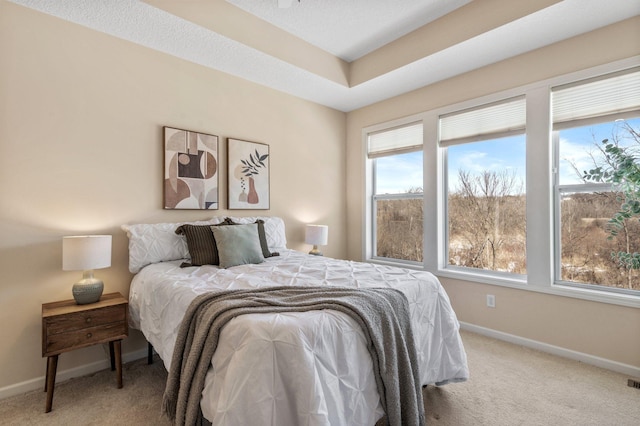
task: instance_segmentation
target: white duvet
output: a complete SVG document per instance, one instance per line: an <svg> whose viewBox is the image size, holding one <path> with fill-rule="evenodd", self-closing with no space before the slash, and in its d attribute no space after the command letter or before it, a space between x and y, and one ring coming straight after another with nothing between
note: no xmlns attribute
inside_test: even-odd
<svg viewBox="0 0 640 426"><path fill-rule="evenodd" d="M362 331L350 317L336 311L325 310L286 314L252 314L236 317L223 328L201 400L203 415L214 425L372 425L384 414L374 379L371 361ZM364 263L343 261L286 250L278 257L269 258L262 264L220 269L214 266L179 268L180 260L148 265L134 277L130 290L130 322L132 327L140 329L159 354L168 370L176 337L183 315L191 301L199 294L216 289L256 288L276 285L305 286L392 287L402 290L409 302L422 384L439 384L466 380L468 376L466 356L458 331L459 325L446 293L435 276L430 273Z"/></svg>

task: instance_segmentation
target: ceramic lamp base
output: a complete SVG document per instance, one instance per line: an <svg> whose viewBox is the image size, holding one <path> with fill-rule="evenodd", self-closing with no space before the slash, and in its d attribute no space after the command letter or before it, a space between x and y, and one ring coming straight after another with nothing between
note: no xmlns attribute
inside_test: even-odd
<svg viewBox="0 0 640 426"><path fill-rule="evenodd" d="M318 249L317 245L314 245L313 249L309 252L309 254L319 256L323 256L323 253Z"/></svg>
<svg viewBox="0 0 640 426"><path fill-rule="evenodd" d="M85 272L83 279L73 285L72 293L75 300L78 305L88 304L98 302L103 292L104 286L102 281L93 277L92 271L89 273Z"/></svg>

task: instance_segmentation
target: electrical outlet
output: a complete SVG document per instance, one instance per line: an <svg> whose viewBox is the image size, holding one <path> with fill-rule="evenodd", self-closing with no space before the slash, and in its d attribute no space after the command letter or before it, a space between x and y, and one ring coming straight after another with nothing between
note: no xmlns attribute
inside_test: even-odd
<svg viewBox="0 0 640 426"><path fill-rule="evenodd" d="M496 307L496 302L495 295L488 294L486 297L486 301L487 307L494 308Z"/></svg>

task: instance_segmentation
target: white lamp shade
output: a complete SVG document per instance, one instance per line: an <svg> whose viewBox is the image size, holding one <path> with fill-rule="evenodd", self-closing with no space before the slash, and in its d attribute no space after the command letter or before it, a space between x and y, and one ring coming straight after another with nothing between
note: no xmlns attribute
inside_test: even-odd
<svg viewBox="0 0 640 426"><path fill-rule="evenodd" d="M111 266L111 257L112 235L92 235L90 236L73 236L63 237L63 270L67 271L80 270L84 271L89 270L104 268Z"/></svg>
<svg viewBox="0 0 640 426"><path fill-rule="evenodd" d="M313 245L327 245L328 241L328 226L324 225L307 225L305 233L305 243Z"/></svg>

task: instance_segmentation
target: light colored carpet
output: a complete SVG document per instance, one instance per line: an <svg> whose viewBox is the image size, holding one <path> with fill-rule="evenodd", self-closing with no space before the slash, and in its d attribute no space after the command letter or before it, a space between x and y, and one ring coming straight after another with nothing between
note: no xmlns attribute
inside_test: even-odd
<svg viewBox="0 0 640 426"><path fill-rule="evenodd" d="M424 389L425 405L429 424L447 426L486 425L561 425L634 426L640 424L640 390L627 386L627 376L467 332L462 332L472 377L468 382L437 387L431 386ZM45 392L35 391L0 401L0 425L170 425L159 413L166 375L162 363L159 359L149 367L143 359L124 365L124 389L116 389L114 373L108 370L57 384L52 412L44 414Z"/></svg>

